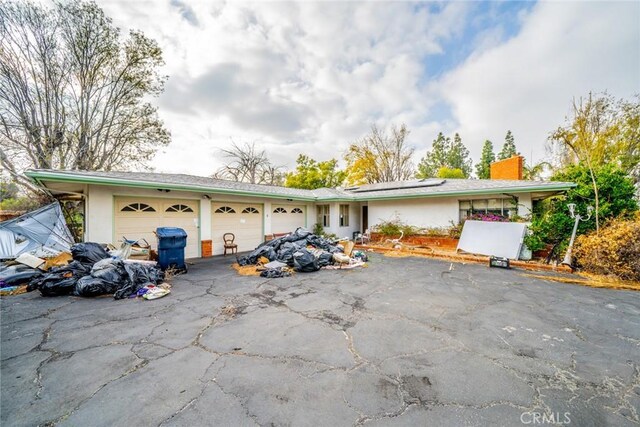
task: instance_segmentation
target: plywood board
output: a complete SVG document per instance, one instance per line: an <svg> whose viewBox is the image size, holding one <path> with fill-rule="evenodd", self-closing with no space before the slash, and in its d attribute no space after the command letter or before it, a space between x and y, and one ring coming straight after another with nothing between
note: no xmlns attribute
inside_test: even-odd
<svg viewBox="0 0 640 427"><path fill-rule="evenodd" d="M510 222L497 222L466 220L464 225L457 249L470 253L492 256L504 257L511 259L518 259L526 231L526 224Z"/></svg>

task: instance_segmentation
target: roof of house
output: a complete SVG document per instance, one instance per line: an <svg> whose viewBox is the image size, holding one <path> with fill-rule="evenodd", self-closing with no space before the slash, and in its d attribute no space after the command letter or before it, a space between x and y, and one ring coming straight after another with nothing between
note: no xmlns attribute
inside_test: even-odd
<svg viewBox="0 0 640 427"><path fill-rule="evenodd" d="M322 188L313 190L299 189L259 184L253 184L192 175L145 172L99 171L70 171L43 169L31 169L24 174L38 184L46 187L45 182L65 182L104 185L113 185L144 188L155 188L269 197L274 198L313 201L349 201L433 197L455 195L468 195L537 192L550 192L566 190L576 185L569 182L543 181L455 179L430 179L371 184L350 187L343 189Z"/></svg>

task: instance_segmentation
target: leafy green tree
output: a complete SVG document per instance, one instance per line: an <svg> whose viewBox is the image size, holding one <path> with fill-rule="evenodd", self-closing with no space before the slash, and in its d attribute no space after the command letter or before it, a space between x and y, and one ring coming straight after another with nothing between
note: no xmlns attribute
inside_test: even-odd
<svg viewBox="0 0 640 427"><path fill-rule="evenodd" d="M516 149L513 135L509 129L505 137L505 142L501 150L498 154L498 160L504 160L512 157L519 154Z"/></svg>
<svg viewBox="0 0 640 427"><path fill-rule="evenodd" d="M496 158L493 149L493 143L489 140L485 140L482 150L481 158L479 162L475 165L476 170L476 174L479 179L490 179L490 164L494 162Z"/></svg>
<svg viewBox="0 0 640 427"><path fill-rule="evenodd" d="M437 177L439 178L462 179L466 178L464 171L458 168L454 168L442 167L438 169Z"/></svg>
<svg viewBox="0 0 640 427"><path fill-rule="evenodd" d="M570 202L576 204L576 211L584 216L587 211L587 206L593 206L595 202L595 194L591 179L591 172L585 164L573 164L557 172L551 177L551 181L575 182L577 186L567 191L565 196L555 197L544 201L534 207L534 217L531 229L538 238L547 243L554 243L568 240L571 234L574 223L569 214L567 206ZM635 190L633 180L626 175L624 171L611 163L600 167L594 172L600 193L600 215L602 220L606 220L621 217L631 217L638 209L638 204L634 196ZM580 221L578 231L580 235L596 229L596 221L594 215L589 221Z"/></svg>
<svg viewBox="0 0 640 427"><path fill-rule="evenodd" d="M77 0L55 2L49 7L27 1L12 0L0 2L0 161L3 167L17 182L28 187L32 185L21 173L26 168L102 170L142 168L159 148L169 143L170 136L149 99L162 93L165 77L158 72L163 64L162 51L155 41L136 31L131 31L125 39L96 3Z"/></svg>
<svg viewBox="0 0 640 427"><path fill-rule="evenodd" d="M421 178L436 177L440 168L447 164L447 156L448 148L451 143L450 138L444 136L442 132L440 132L432 143L432 147L422 159L418 165L418 171L416 175L417 178Z"/></svg>
<svg viewBox="0 0 640 427"><path fill-rule="evenodd" d="M616 102L609 94L595 95L590 93L588 97L572 101L572 115L563 126L558 127L549 137L552 146L560 149L559 155L561 164L566 165L577 161L585 165L589 171L595 196L594 204L595 208L596 230L599 230L600 206L600 190L597 184L596 171L604 165L615 164L631 175L637 180L640 175L638 168L640 157L640 96L631 102L623 101Z"/></svg>
<svg viewBox="0 0 640 427"><path fill-rule="evenodd" d="M319 162L305 155L300 154L297 159L296 172L291 172L286 175L285 186L289 187L305 189L330 188L334 188L342 184L346 177L346 172L338 169L336 159Z"/></svg>
<svg viewBox="0 0 640 427"><path fill-rule="evenodd" d="M433 141L431 150L422 159L418 166L418 170L416 177L422 179L422 178L437 177L441 168L454 169L462 170L463 178L469 178L471 171L471 161L469 158L469 152L462 142L461 137L456 133L453 140L439 133L436 139Z"/></svg>

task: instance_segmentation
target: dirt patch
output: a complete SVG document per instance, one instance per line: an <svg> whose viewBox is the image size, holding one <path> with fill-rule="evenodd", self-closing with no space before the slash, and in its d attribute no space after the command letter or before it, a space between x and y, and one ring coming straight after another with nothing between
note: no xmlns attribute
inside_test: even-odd
<svg viewBox="0 0 640 427"><path fill-rule="evenodd" d="M620 290L631 290L640 291L640 282L631 281L627 281L615 278L584 273L579 274L574 277L542 275L523 273L523 276L544 280L548 280L557 282L587 286L597 288L602 288Z"/></svg>
<svg viewBox="0 0 640 427"><path fill-rule="evenodd" d="M384 256L388 257L397 258L401 258L414 256L414 254L408 252L397 250L393 250L384 253Z"/></svg>

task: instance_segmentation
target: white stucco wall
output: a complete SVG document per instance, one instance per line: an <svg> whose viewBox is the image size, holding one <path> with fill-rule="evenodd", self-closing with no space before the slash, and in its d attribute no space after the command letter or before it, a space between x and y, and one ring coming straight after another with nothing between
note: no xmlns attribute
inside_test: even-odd
<svg viewBox="0 0 640 427"><path fill-rule="evenodd" d="M496 197L488 196L466 197L453 197L376 201L369 201L369 226L372 227L384 221L392 220L397 217L406 224L424 228L429 227L449 227L452 221L457 224L459 220L459 200L470 200L494 198ZM529 193L521 193L517 195L519 200L518 207L518 215L526 216L531 213L531 197Z"/></svg>
<svg viewBox="0 0 640 427"><path fill-rule="evenodd" d="M86 216L85 220L86 228L86 240L96 242L117 244L114 234L114 198L118 196L133 197L144 197L194 200L199 201L201 219L199 233L202 240L210 239L211 233L211 205L208 200L203 198L201 193L182 191L159 192L153 189L146 189L122 187L95 185L89 185L86 201ZM201 218L209 218L208 223Z"/></svg>
<svg viewBox="0 0 640 427"><path fill-rule="evenodd" d="M378 224L384 221L394 220L396 217L407 224L419 227L445 227L450 225L449 221L454 219L457 224L458 216L458 200L453 198L429 198L425 199L390 200L380 201L368 201L369 228L374 228Z"/></svg>
<svg viewBox="0 0 640 427"><path fill-rule="evenodd" d="M162 198L176 198L200 201L200 239L204 240L211 239L211 202L244 202L263 205L264 233L271 233L272 204L304 205L306 209L306 227L311 230L317 221L316 204L310 203L253 197L247 197L208 193L209 199L205 198L203 193L182 191L160 192L154 189L127 188L111 186L89 185L87 189L86 210L86 240L104 243L114 243L114 196L132 196ZM353 231L361 231L361 205L368 205L368 223L370 228L383 221L393 220L397 215L404 223L420 227L447 227L453 222L457 223L459 218L459 199L469 200L469 197L442 197L434 198L376 201L350 203L330 202L330 227L326 227L325 231L341 237L352 237ZM529 193L519 193L518 214L526 217L531 211L531 197ZM339 204L349 204L349 226L340 228L339 213ZM491 196L479 196L471 199L491 198Z"/></svg>
<svg viewBox="0 0 640 427"><path fill-rule="evenodd" d="M315 223L316 213L315 204L277 199L269 199L257 197L248 197L211 193L207 193L210 199L204 197L205 193L173 190L167 193L158 191L154 189L147 189L97 185L89 185L87 189L85 229L85 240L116 244L114 233L114 198L118 196L128 196L198 200L200 208L200 240L210 240L212 235L212 215L211 206L212 202L244 202L263 206L264 235L271 233L272 204L298 206L304 206L306 213L306 226L311 229Z"/></svg>
<svg viewBox="0 0 640 427"><path fill-rule="evenodd" d="M335 234L338 238L352 237L354 231L360 231L360 203L330 202L332 203L328 203L330 207L330 227L324 227L325 232ZM344 227L340 226L340 204L345 204L349 205L349 225ZM311 230L317 221L317 215L314 215L313 222L310 226ZM315 206L314 208L314 214L316 211Z"/></svg>

